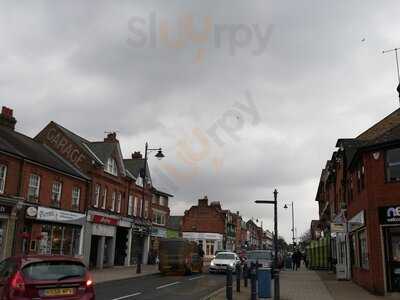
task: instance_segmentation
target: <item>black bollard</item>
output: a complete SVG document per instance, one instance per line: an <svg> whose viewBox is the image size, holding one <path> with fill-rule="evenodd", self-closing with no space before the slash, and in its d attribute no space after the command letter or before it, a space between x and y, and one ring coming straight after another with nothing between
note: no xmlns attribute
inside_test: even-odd
<svg viewBox="0 0 400 300"><path fill-rule="evenodd" d="M243 271L244 283L244 287L246 287L247 289L248 285L248 267L246 262L243 267Z"/></svg>
<svg viewBox="0 0 400 300"><path fill-rule="evenodd" d="M250 270L251 288L251 300L257 300L257 278L256 269L253 264Z"/></svg>
<svg viewBox="0 0 400 300"><path fill-rule="evenodd" d="M136 273L139 274L141 273L141 261L142 259L141 254L138 254L137 257L137 266Z"/></svg>
<svg viewBox="0 0 400 300"><path fill-rule="evenodd" d="M241 268L240 264L237 264L236 267L236 291L239 292L240 292L240 288L241 272Z"/></svg>
<svg viewBox="0 0 400 300"><path fill-rule="evenodd" d="M233 286L232 269L232 268L228 266L226 272L227 276L226 283L226 296L227 300L232 300L233 294L233 289L232 291Z"/></svg>

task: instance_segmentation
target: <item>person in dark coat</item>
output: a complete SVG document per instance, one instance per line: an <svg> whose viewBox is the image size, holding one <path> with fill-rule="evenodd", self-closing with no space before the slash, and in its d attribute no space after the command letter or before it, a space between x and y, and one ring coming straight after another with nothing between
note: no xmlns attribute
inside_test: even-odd
<svg viewBox="0 0 400 300"><path fill-rule="evenodd" d="M299 269L301 265L302 255L300 251L298 250L295 252L297 253L296 258L296 270L298 270Z"/></svg>

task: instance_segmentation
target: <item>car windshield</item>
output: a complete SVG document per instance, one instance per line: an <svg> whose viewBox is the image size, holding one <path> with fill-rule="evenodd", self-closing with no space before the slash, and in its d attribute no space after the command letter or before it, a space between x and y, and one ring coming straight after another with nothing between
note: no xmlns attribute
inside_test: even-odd
<svg viewBox="0 0 400 300"><path fill-rule="evenodd" d="M256 252L248 252L247 254L247 258L253 260L271 260L272 258L272 253L269 251L258 251Z"/></svg>
<svg viewBox="0 0 400 300"><path fill-rule="evenodd" d="M235 255L234 254L226 253L220 253L216 255L216 259L222 259L231 260L235 259Z"/></svg>
<svg viewBox="0 0 400 300"><path fill-rule="evenodd" d="M45 261L39 262L32 263L24 267L22 270L23 275L27 278L33 280L61 280L69 278L80 277L84 277L86 270L84 265L78 262L68 261Z"/></svg>

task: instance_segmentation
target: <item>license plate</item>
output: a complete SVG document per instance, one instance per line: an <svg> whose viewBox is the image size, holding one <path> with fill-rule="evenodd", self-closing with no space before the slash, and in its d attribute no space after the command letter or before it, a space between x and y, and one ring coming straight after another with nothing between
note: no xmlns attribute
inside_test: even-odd
<svg viewBox="0 0 400 300"><path fill-rule="evenodd" d="M53 296L69 296L74 295L74 289L72 288L58 288L54 289L46 289L44 292L44 296L52 297Z"/></svg>

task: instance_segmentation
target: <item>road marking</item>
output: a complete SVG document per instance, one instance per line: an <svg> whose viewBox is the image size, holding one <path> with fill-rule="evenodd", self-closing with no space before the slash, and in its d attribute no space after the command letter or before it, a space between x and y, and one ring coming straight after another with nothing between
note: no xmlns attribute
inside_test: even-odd
<svg viewBox="0 0 400 300"><path fill-rule="evenodd" d="M178 280L177 282L175 282L168 284L160 286L156 288L157 290L165 288L171 286L176 285L180 283Z"/></svg>
<svg viewBox="0 0 400 300"><path fill-rule="evenodd" d="M194 277L187 279L190 281L203 278L206 276L203 275L201 276Z"/></svg>
<svg viewBox="0 0 400 300"><path fill-rule="evenodd" d="M133 297L143 294L141 292L137 292L137 293L132 294L116 298L110 300L120 300Z"/></svg>

